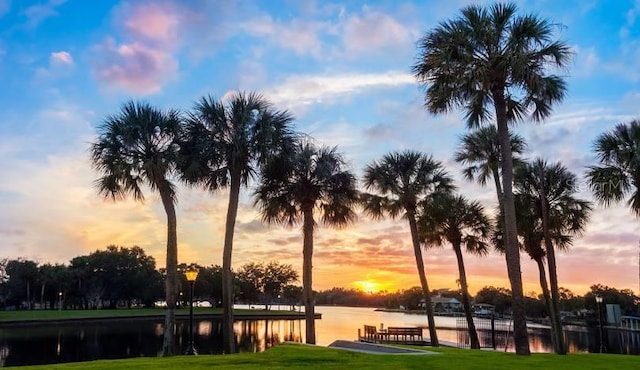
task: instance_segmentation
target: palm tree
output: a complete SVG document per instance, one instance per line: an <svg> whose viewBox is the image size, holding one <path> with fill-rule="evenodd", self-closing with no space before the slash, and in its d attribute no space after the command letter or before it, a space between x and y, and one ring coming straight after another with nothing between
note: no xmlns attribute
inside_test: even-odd
<svg viewBox="0 0 640 370"><path fill-rule="evenodd" d="M488 251L488 241L492 227L490 219L485 215L483 207L477 202L471 202L462 196L450 194L441 194L433 197L424 202L419 220L419 229L426 246L441 246L445 241L451 244L457 259L463 307L465 312L472 349L479 349L480 345L473 319L465 269L462 252L462 246L466 248L467 252L479 255L486 255Z"/></svg>
<svg viewBox="0 0 640 370"><path fill-rule="evenodd" d="M93 166L101 177L95 182L98 193L115 201L131 196L138 201L144 201L143 185L159 193L167 218L167 244L165 289L167 310L166 311L162 353L165 357L173 354L177 279L177 224L175 207L176 197L175 186L171 179L176 166L179 147L176 143L181 127L181 120L178 112L173 110L163 111L144 103L129 101L123 105L119 113L108 116L98 128L98 140L91 144L90 152Z"/></svg>
<svg viewBox="0 0 640 370"><path fill-rule="evenodd" d="M382 218L385 214L392 218L403 217L408 221L410 229L415 258L425 302L431 341L432 345L438 346L438 342L432 308L431 297L425 272L417 224L418 208L419 203L435 193L453 191L453 181L440 162L434 159L429 155L414 151L387 153L381 159L370 164L365 168L364 179L364 185L367 190L377 192L362 195L362 202L365 213L374 218Z"/></svg>
<svg viewBox="0 0 640 370"><path fill-rule="evenodd" d="M516 353L522 355L530 355L525 314L512 182L513 176L513 163L509 130L509 126L528 117L535 121L540 121L549 116L553 105L563 99L566 89L565 81L557 75L547 74L547 68L561 68L567 66L571 55L568 45L560 41L553 41L553 23L533 15L516 16L517 8L514 4L497 3L488 7L474 5L463 8L459 17L439 24L419 41L419 60L413 67L413 72L421 84L426 88L425 103L427 109L433 114L446 113L459 106L464 109L468 128L474 128L495 118L500 141L505 228L504 239L508 273L513 299L514 332Z"/></svg>
<svg viewBox="0 0 640 370"><path fill-rule="evenodd" d="M460 145L454 156L455 161L465 166L463 170L463 174L467 180L472 181L476 180L480 185L485 186L489 178L493 179L495 186L500 210L503 209L503 195L500 172L501 165L500 146L500 141L497 129L494 125L489 125L478 128L462 137ZM519 156L526 150L526 143L522 137L516 134L510 133L510 137L511 149L514 166L519 163Z"/></svg>
<svg viewBox="0 0 640 370"><path fill-rule="evenodd" d="M233 294L232 255L233 239L241 186L245 187L259 172L261 167L273 156L290 151L293 144L293 132L289 129L294 117L287 111L279 111L272 108L269 102L257 93L238 93L226 101L216 100L211 96L201 98L195 105L186 122L185 132L181 144L180 172L184 180L191 184L199 184L212 192L229 187L229 200L226 218L222 268L223 286L223 331L224 349L226 353L235 353L235 346L233 326Z"/></svg>
<svg viewBox="0 0 640 370"><path fill-rule="evenodd" d="M530 163L524 163L517 167L514 177L514 185L520 199L518 208L522 211L516 214L525 222L529 222L531 230L523 233L539 233L527 242L525 237L525 248L538 264L539 268L543 268L537 259L546 255L549 269L550 295L549 314L552 324L555 349L558 354L566 354L559 310L559 288L555 252L555 247L566 249L571 245L573 236L581 234L584 229L589 218L591 207L590 203L575 197L578 189L576 176L559 163L550 165L540 158ZM545 248L541 255L541 246L534 243L544 241ZM541 280L543 272L541 269Z"/></svg>
<svg viewBox="0 0 640 370"><path fill-rule="evenodd" d="M601 134L594 143L594 149L601 166L590 166L587 174L589 185L596 199L601 203L607 206L619 202L629 195L627 203L635 217L640 217L640 154L640 121L634 120L628 123L620 123L611 131Z"/></svg>
<svg viewBox="0 0 640 370"><path fill-rule="evenodd" d="M539 209L540 205L539 200L524 194L515 194L515 198L516 210L518 233L522 241L521 245L523 249L537 265L539 272L539 281L545 302L546 307L550 318L555 314L552 310L551 301L551 297L546 273L545 262L546 253L542 245L544 237L541 218L539 214L531 212L532 209ZM556 245L565 244L568 240L561 238L555 241ZM557 340L555 331L552 332L552 339L555 347ZM553 326L555 327L555 321L551 320Z"/></svg>
<svg viewBox="0 0 640 370"><path fill-rule="evenodd" d="M344 226L355 220L354 207L358 199L355 176L345 168L345 162L336 148L317 147L306 141L298 144L295 150L290 156L273 160L267 165L262 174L261 182L255 192L255 200L264 221L271 223L280 223L290 226L302 223L303 239L303 299L305 307L306 329L306 343L315 344L315 299L313 295L312 274L313 235L316 224L314 213L318 214L324 224L337 227Z"/></svg>

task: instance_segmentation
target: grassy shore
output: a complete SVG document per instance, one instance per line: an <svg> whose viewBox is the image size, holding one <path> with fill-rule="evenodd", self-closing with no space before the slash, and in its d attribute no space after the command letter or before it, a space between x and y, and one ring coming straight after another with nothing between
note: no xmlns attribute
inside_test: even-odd
<svg viewBox="0 0 640 370"><path fill-rule="evenodd" d="M161 308L139 308L135 309L116 309L110 310L106 309L98 310L42 310L0 311L0 323L9 323L37 321L83 320L84 319L103 319L129 317L152 317L163 316L166 312ZM288 317L293 316L300 317L304 317L304 313L287 311L267 310L262 310L234 309L234 315L239 318L266 317ZM199 316L215 316L222 315L222 308L194 308L194 315ZM177 316L188 316L189 312L188 308L183 308L176 311Z"/></svg>
<svg viewBox="0 0 640 370"><path fill-rule="evenodd" d="M442 353L438 355L384 355L366 354L333 349L295 344L282 344L261 353L248 353L229 355L179 356L168 358L139 358L120 360L104 360L89 362L36 366L25 366L20 369L86 369L90 370L107 369L111 370L150 369L208 369L215 368L252 369L368 369L489 369L574 369L578 370L593 369L636 369L639 361L638 356L632 356L601 354L572 354L564 356L549 354L536 354L524 357L509 353L486 351L476 351L446 348L437 348L432 350Z"/></svg>

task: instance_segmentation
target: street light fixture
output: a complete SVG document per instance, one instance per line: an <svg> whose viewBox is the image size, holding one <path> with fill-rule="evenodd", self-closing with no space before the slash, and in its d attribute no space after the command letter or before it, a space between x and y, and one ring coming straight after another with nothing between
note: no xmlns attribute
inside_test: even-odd
<svg viewBox="0 0 640 370"><path fill-rule="evenodd" d="M198 272L195 268L191 267L185 273L186 278L190 285L190 303L189 326L189 338L190 336L189 346L185 354L188 355L197 355L197 352L194 347L193 322L193 309L194 287L194 283L197 278Z"/></svg>
<svg viewBox="0 0 640 370"><path fill-rule="evenodd" d="M63 310L62 309L62 297L63 293L61 291L58 293L59 299L59 311Z"/></svg>
<svg viewBox="0 0 640 370"><path fill-rule="evenodd" d="M597 305L598 316L599 336L600 345L599 350L600 353L604 353L606 350L604 344L603 337L603 333L602 318L600 305L601 305L603 301L603 297L599 295L596 295L595 298Z"/></svg>

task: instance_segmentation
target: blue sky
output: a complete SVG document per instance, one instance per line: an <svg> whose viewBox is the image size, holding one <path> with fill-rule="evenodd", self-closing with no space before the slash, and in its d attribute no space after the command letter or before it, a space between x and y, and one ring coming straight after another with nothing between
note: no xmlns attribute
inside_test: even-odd
<svg viewBox="0 0 640 370"><path fill-rule="evenodd" d="M454 174L461 192L493 209L495 202L494 189L465 182L451 157L465 128L459 112L437 117L424 113L422 93L409 71L416 58L416 40L440 21L456 16L467 1L221 1L84 1L76 0L22 1L0 0L0 241L2 256L31 258L43 262L67 262L71 258L111 244L142 246L164 266L165 217L157 196L149 192L145 204L128 201L114 203L100 199L91 185L96 176L89 165L87 149L101 120L130 98L145 100L157 106L187 110L197 98L209 93L219 98L239 90L260 91L279 108L293 111L297 129L313 135L320 143L339 146L358 175L366 164L392 150L414 149L433 154ZM561 162L582 178L586 166L596 163L590 148L595 137L619 123L637 118L640 104L640 1L537 1L517 1L521 12L538 14L558 23L557 35L573 47L574 59L566 72L569 94L544 124L521 123L516 129L529 143L528 156ZM351 229L334 231L322 228L317 232L315 262L316 288L365 286L367 282L392 290L418 285L406 226L401 222L373 222L363 217ZM581 293L597 282L638 290L638 223L623 204L606 209L598 205L585 235L577 240L572 250L559 256L561 284ZM195 189L179 188L179 261L220 264L226 197L224 191L213 196ZM257 219L248 195L244 192L234 249L234 264L275 259L301 267L301 240L299 230L263 226ZM490 284L507 286L502 257L493 255L483 258L468 257L471 290ZM434 287L454 286L457 272L451 250L430 251L425 261ZM536 266L523 256L525 291L537 290ZM583 186L581 196L591 200L590 192Z"/></svg>

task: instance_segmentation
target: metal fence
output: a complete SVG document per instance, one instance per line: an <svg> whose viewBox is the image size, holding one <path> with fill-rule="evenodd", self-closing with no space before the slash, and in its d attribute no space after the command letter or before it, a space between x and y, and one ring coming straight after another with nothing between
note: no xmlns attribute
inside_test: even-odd
<svg viewBox="0 0 640 370"><path fill-rule="evenodd" d="M513 342L513 330L512 321L508 320L501 320L493 318L482 318L474 317L473 320L476 330L481 348L503 349L508 347L509 343ZM471 345L468 330L468 324L465 317L459 317L456 319L457 339L457 348L470 348Z"/></svg>

